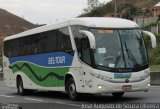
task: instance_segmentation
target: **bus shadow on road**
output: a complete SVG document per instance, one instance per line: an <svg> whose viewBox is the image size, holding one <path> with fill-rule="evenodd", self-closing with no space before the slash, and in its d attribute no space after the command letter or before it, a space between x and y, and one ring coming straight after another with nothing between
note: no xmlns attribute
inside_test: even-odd
<svg viewBox="0 0 160 109"><path fill-rule="evenodd" d="M140 101L145 98L141 98L137 96L138 97L128 97L127 95L127 98L124 94L124 96L120 98L116 98L114 97L110 94L105 94L107 95L87 95L83 97L85 98L82 98L82 101L90 103L95 103L93 102L100 103L118 103L131 102L135 102Z"/></svg>
<svg viewBox="0 0 160 109"><path fill-rule="evenodd" d="M35 91L33 92L28 93L24 95L23 96L24 97L28 97L26 96L31 97L44 98L45 98L48 99L46 98L51 99L49 98L58 99L69 99L68 95L67 94L63 92L58 92L54 91L50 92L52 91ZM10 95L16 95L20 96L22 95L20 95L17 93L13 93Z"/></svg>
<svg viewBox="0 0 160 109"><path fill-rule="evenodd" d="M116 98L114 97L110 94L98 95L86 94L82 94L81 93L80 98L77 102L95 103L118 103L131 102L129 103L135 102L135 103L144 99L146 98L138 97L138 95L133 97L133 96L124 95L124 96L120 98ZM50 92L46 91L45 92L43 91L37 91L30 93L24 96L30 96L40 98L51 99L55 100L53 99L64 100L70 100L68 95L66 93L62 92L48 91Z"/></svg>

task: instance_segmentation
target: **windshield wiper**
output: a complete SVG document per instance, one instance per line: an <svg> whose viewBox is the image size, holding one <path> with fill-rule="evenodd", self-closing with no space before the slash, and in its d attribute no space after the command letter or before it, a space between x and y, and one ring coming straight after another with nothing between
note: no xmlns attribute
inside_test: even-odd
<svg viewBox="0 0 160 109"><path fill-rule="evenodd" d="M137 61L135 57L130 49L129 50L125 41L124 44L126 50L125 50L128 57L128 59L130 59L134 66L135 68L136 66L136 68L140 66ZM121 56L125 55L125 53L120 52L116 59L115 64L116 67L119 61Z"/></svg>
<svg viewBox="0 0 160 109"><path fill-rule="evenodd" d="M137 61L131 50L128 48L126 42L124 40L124 43L127 55L130 60L131 60L135 67L139 67L140 66Z"/></svg>

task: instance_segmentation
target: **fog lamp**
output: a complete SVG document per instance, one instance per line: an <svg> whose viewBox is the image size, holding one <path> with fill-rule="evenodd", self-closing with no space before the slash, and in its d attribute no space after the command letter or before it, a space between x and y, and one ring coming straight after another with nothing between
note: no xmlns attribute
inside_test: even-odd
<svg viewBox="0 0 160 109"><path fill-rule="evenodd" d="M99 89L101 89L103 87L99 85L98 88Z"/></svg>

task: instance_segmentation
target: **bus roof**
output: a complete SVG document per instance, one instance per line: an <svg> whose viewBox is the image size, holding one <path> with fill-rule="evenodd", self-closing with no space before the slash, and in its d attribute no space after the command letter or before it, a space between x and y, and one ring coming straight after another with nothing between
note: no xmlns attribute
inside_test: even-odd
<svg viewBox="0 0 160 109"><path fill-rule="evenodd" d="M71 25L80 25L90 27L97 28L95 27L106 28L113 28L111 29L116 28L136 28L140 27L134 22L129 20L119 18L103 17L84 17L80 18L75 18L67 21L54 24L48 25L43 26L29 30L15 35L10 36L5 38L4 41L13 39L21 37L35 34L40 33L47 31L53 30L59 28L65 27Z"/></svg>

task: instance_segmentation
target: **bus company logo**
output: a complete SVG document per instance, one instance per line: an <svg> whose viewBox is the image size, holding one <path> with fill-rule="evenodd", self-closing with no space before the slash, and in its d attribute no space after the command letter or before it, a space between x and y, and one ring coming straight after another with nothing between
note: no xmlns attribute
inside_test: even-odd
<svg viewBox="0 0 160 109"><path fill-rule="evenodd" d="M125 79L125 83L129 83L129 79Z"/></svg>
<svg viewBox="0 0 160 109"><path fill-rule="evenodd" d="M63 64L67 61L65 61L65 56L59 56L55 57L49 57L48 60L48 64Z"/></svg>

